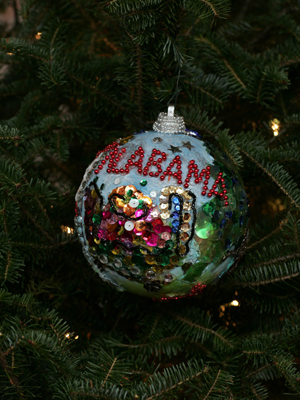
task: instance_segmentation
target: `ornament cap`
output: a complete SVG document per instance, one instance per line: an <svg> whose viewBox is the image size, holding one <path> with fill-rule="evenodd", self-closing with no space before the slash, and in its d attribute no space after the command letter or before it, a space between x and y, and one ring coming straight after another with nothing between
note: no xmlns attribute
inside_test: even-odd
<svg viewBox="0 0 300 400"><path fill-rule="evenodd" d="M156 122L154 123L153 128L154 131L165 133L175 133L173 134L185 133L186 129L183 117L175 115L174 113L175 109L174 105L170 105L168 108L168 113L163 113L165 112L160 113Z"/></svg>

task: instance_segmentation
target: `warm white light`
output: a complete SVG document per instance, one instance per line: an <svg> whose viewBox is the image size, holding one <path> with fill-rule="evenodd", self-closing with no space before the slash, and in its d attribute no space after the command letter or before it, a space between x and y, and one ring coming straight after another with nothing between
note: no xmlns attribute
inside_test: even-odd
<svg viewBox="0 0 300 400"><path fill-rule="evenodd" d="M239 302L237 300L233 300L230 304L230 305L235 306L239 306Z"/></svg>
<svg viewBox="0 0 300 400"><path fill-rule="evenodd" d="M277 130L279 126L277 124L273 124L272 127L273 130Z"/></svg>
<svg viewBox="0 0 300 400"><path fill-rule="evenodd" d="M43 32L37 32L37 35L36 33L35 37L37 40L41 39L42 33Z"/></svg>
<svg viewBox="0 0 300 400"><path fill-rule="evenodd" d="M274 136L278 136L279 132L278 130L274 130L273 132Z"/></svg>
<svg viewBox="0 0 300 400"><path fill-rule="evenodd" d="M79 335L76 335L75 338L76 341L79 337Z"/></svg>
<svg viewBox="0 0 300 400"><path fill-rule="evenodd" d="M62 227L60 227L62 231L68 234L72 234L74 233L74 229L70 227L62 225L60 226Z"/></svg>
<svg viewBox="0 0 300 400"><path fill-rule="evenodd" d="M66 333L65 336L65 338L69 339L70 337L70 333Z"/></svg>

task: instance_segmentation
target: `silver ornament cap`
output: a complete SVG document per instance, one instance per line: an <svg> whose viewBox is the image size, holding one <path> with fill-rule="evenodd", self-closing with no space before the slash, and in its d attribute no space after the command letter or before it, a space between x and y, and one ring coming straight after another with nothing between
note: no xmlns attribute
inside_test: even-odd
<svg viewBox="0 0 300 400"><path fill-rule="evenodd" d="M174 114L175 107L171 104L168 108L168 113L163 113L165 112L160 113L157 120L153 125L153 130L158 132L165 133L175 133L173 134L185 133L186 129L183 117L175 115Z"/></svg>

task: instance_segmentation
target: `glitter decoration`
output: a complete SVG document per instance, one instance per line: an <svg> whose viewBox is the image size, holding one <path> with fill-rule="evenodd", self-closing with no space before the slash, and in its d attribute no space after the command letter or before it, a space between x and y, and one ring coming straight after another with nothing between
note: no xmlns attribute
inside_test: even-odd
<svg viewBox="0 0 300 400"><path fill-rule="evenodd" d="M183 119L174 116L172 109L169 115L160 116L153 131L143 132L114 142L98 153L96 158L86 172L76 195L75 225L84 254L90 264L103 280L112 284L120 291L124 290L163 301L198 294L208 285L218 281L232 266L236 265L244 250L247 237L248 211L248 200L240 177L225 155L215 147L202 141L197 133L185 129Z"/></svg>

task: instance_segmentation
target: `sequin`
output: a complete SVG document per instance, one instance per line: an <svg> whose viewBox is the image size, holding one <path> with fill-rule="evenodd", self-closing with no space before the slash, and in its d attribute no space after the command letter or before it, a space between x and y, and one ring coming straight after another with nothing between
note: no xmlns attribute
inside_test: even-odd
<svg viewBox="0 0 300 400"><path fill-rule="evenodd" d="M164 281L167 283L171 283L169 282L173 281L173 277L172 274L165 274L164 277Z"/></svg>
<svg viewBox="0 0 300 400"><path fill-rule="evenodd" d="M183 196L186 200L190 200L193 198L186 192L185 193L184 191Z"/></svg>
<svg viewBox="0 0 300 400"><path fill-rule="evenodd" d="M163 225L159 225L159 224L155 226L154 227L154 232L158 234L161 234L163 231Z"/></svg>
<svg viewBox="0 0 300 400"><path fill-rule="evenodd" d="M94 188L91 192L91 197L93 198L97 198L98 197L97 193L95 189Z"/></svg>
<svg viewBox="0 0 300 400"><path fill-rule="evenodd" d="M153 142L155 143L159 143L162 142L162 138L158 137L154 137L156 138L153 138Z"/></svg>
<svg viewBox="0 0 300 400"><path fill-rule="evenodd" d="M190 225L187 223L183 223L180 228L182 232L183 231L184 232L188 232L190 229Z"/></svg>
<svg viewBox="0 0 300 400"><path fill-rule="evenodd" d="M128 216L132 216L135 212L135 209L130 207L128 204L126 204L123 209L124 213Z"/></svg>
<svg viewBox="0 0 300 400"><path fill-rule="evenodd" d="M162 260L163 259L159 256L156 256L155 259L155 264L161 264Z"/></svg>
<svg viewBox="0 0 300 400"><path fill-rule="evenodd" d="M123 262L128 266L133 266L134 264L132 261L132 260L131 256L126 256L123 258Z"/></svg>
<svg viewBox="0 0 300 400"><path fill-rule="evenodd" d="M157 196L157 192L155 191L151 191L150 193L150 197L153 199L155 199Z"/></svg>
<svg viewBox="0 0 300 400"><path fill-rule="evenodd" d="M159 198L159 201L162 203L168 203L168 196L161 195Z"/></svg>
<svg viewBox="0 0 300 400"><path fill-rule="evenodd" d="M137 231L141 231L145 230L146 226L146 224L144 220L138 220L140 221L136 221L135 224L135 228ZM125 228L126 230L126 225Z"/></svg>
<svg viewBox="0 0 300 400"><path fill-rule="evenodd" d="M104 264L106 264L108 261L107 255L106 257L104 254L101 254L99 257L100 262Z"/></svg>
<svg viewBox="0 0 300 400"><path fill-rule="evenodd" d="M138 275L140 274L140 270L137 266L133 266L130 270L130 272L134 275Z"/></svg>
<svg viewBox="0 0 300 400"><path fill-rule="evenodd" d="M157 265L153 267L153 270L157 273L162 273L164 269L162 266L158 265Z"/></svg>
<svg viewBox="0 0 300 400"><path fill-rule="evenodd" d="M129 203L129 206L133 208L137 208L139 205L139 201L138 199L134 199L132 198Z"/></svg>
<svg viewBox="0 0 300 400"><path fill-rule="evenodd" d="M141 200L149 207L151 207L152 203L152 202L151 198L147 196L144 196L139 199Z"/></svg>
<svg viewBox="0 0 300 400"><path fill-rule="evenodd" d="M180 211L181 208L180 205L176 205L174 208L176 211Z"/></svg>
<svg viewBox="0 0 300 400"><path fill-rule="evenodd" d="M176 193L181 195L182 193L183 195L184 191L181 187L177 187L179 188L176 188Z"/></svg>
<svg viewBox="0 0 300 400"><path fill-rule="evenodd" d="M172 217L176 219L180 218L179 217L179 213L178 212L174 212L171 214L171 218Z"/></svg>
<svg viewBox="0 0 300 400"><path fill-rule="evenodd" d="M181 232L180 236L180 240L183 241L187 241L189 239L189 235L185 232Z"/></svg>
<svg viewBox="0 0 300 400"><path fill-rule="evenodd" d="M113 263L116 268L121 268L123 264L122 263L121 259L117 258L113 261L115 262Z"/></svg>
<svg viewBox="0 0 300 400"><path fill-rule="evenodd" d="M147 245L153 247L155 247L156 246L159 239L159 236L156 234L154 233L153 232L146 242Z"/></svg>
<svg viewBox="0 0 300 400"><path fill-rule="evenodd" d="M159 208L163 210L167 210L168 208L168 204L162 203L159 205Z"/></svg>
<svg viewBox="0 0 300 400"><path fill-rule="evenodd" d="M160 214L159 210L156 208L154 208L151 212L151 216L154 218L158 218Z"/></svg>
<svg viewBox="0 0 300 400"><path fill-rule="evenodd" d="M154 279L156 275L154 271L152 270L147 270L145 274L147 279L153 280Z"/></svg>
<svg viewBox="0 0 300 400"><path fill-rule="evenodd" d="M135 216L138 218L142 216L144 213L145 212L141 209L137 209L135 212Z"/></svg>
<svg viewBox="0 0 300 400"><path fill-rule="evenodd" d="M162 238L165 242L166 241L170 240L171 236L171 233L169 232L163 232L161 235L161 240Z"/></svg>
<svg viewBox="0 0 300 400"><path fill-rule="evenodd" d="M159 239L157 243L157 246L160 248L164 248L165 246L165 240L161 239Z"/></svg>
<svg viewBox="0 0 300 400"><path fill-rule="evenodd" d="M124 194L125 196L125 186L122 186L115 189L115 191L116 193L123 196Z"/></svg>
<svg viewBox="0 0 300 400"><path fill-rule="evenodd" d="M94 241L96 244L100 244L100 239L98 239L94 238Z"/></svg>
<svg viewBox="0 0 300 400"><path fill-rule="evenodd" d="M112 254L116 255L120 254L120 248L113 248L115 249L111 250Z"/></svg>
<svg viewBox="0 0 300 400"><path fill-rule="evenodd" d="M115 203L117 207L122 209L125 205L124 200L120 198L115 198Z"/></svg>
<svg viewBox="0 0 300 400"><path fill-rule="evenodd" d="M170 262L171 264L176 265L179 261L179 257L177 256L174 256L170 257Z"/></svg>
<svg viewBox="0 0 300 400"><path fill-rule="evenodd" d="M191 203L187 202L186 200L183 204L183 209L189 211L191 208Z"/></svg>
<svg viewBox="0 0 300 400"><path fill-rule="evenodd" d="M154 256L146 255L145 260L147 264L152 265L155 263L155 259Z"/></svg>
<svg viewBox="0 0 300 400"><path fill-rule="evenodd" d="M94 214L93 218L92 219L95 225L99 225L101 222L101 215L97 214Z"/></svg>
<svg viewBox="0 0 300 400"><path fill-rule="evenodd" d="M124 226L127 231L132 231L134 228L134 223L131 221L126 221L125 226Z"/></svg>
<svg viewBox="0 0 300 400"><path fill-rule="evenodd" d="M172 202L174 202L172 203L176 205L180 204L180 201L178 197L173 197Z"/></svg>
<svg viewBox="0 0 300 400"><path fill-rule="evenodd" d="M170 214L171 215L169 211L165 212L161 214L161 218L165 220L166 219L170 218Z"/></svg>
<svg viewBox="0 0 300 400"><path fill-rule="evenodd" d="M176 192L176 187L174 186L170 186L169 189L169 193L171 194Z"/></svg>
<svg viewBox="0 0 300 400"><path fill-rule="evenodd" d="M119 184L121 181L121 179L120 178L116 178L114 182L115 184Z"/></svg>
<svg viewBox="0 0 300 400"><path fill-rule="evenodd" d="M186 246L185 245L181 245L180 247L179 245L179 252L180 254L184 254L186 251Z"/></svg>
<svg viewBox="0 0 300 400"><path fill-rule="evenodd" d="M172 226L176 228L180 227L179 226L179 221L177 220L173 220L172 222Z"/></svg>
<svg viewBox="0 0 300 400"><path fill-rule="evenodd" d="M140 185L142 186L146 186L147 184L147 180L144 180L144 179L140 181Z"/></svg>
<svg viewBox="0 0 300 400"><path fill-rule="evenodd" d="M127 192L131 190L132 192L133 193L137 191L136 187L133 185L127 185L125 188L125 192L127 195Z"/></svg>
<svg viewBox="0 0 300 400"><path fill-rule="evenodd" d="M164 187L161 191L161 192L164 196L168 196L170 193L170 189L168 187Z"/></svg>
<svg viewBox="0 0 300 400"><path fill-rule="evenodd" d="M186 222L187 222L191 221L192 217L191 218L191 214L187 213L184 213L183 216L183 221Z"/></svg>

